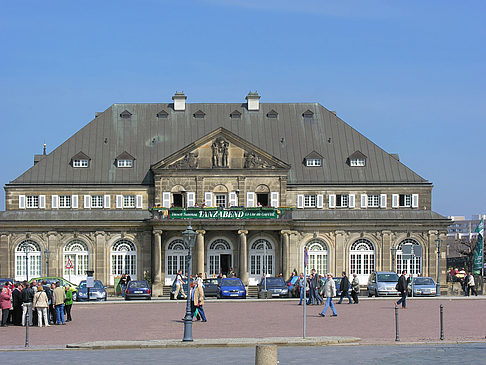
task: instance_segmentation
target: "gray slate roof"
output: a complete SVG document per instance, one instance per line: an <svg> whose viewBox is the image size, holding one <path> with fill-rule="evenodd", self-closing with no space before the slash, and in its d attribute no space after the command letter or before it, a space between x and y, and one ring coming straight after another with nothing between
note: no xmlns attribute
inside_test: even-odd
<svg viewBox="0 0 486 365"><path fill-rule="evenodd" d="M430 210L398 210L367 209L369 210L359 209L354 210L346 209L335 209L333 210L296 210L289 212L293 221L310 221L314 220L323 221L335 221L340 220L361 221L365 220L378 221L396 220L405 221L409 220L420 221L435 220L450 223L449 219L441 215Z"/></svg>
<svg viewBox="0 0 486 365"><path fill-rule="evenodd" d="M223 127L281 160L291 165L288 184L430 184L424 179L348 125L333 113L316 103L260 103L260 111L247 111L246 104L236 103L186 103L186 111L174 111L171 104L115 104L89 123L47 156L11 183L16 184L152 184L150 166L218 128ZM89 168L74 168L69 165L72 157L81 151L91 158ZM367 156L366 167L351 167L346 164L346 159L358 150ZM135 157L134 168L116 168L114 161L124 151ZM306 167L302 162L313 150L323 156L323 167ZM127 109L132 115L130 119L121 118L120 114ZM278 118L268 118L267 113L274 109L278 114ZM198 109L205 113L205 118L193 118ZM303 118L302 114L308 110L314 113L313 118ZM234 110L241 112L241 118L229 118ZM156 114L164 110L168 113L167 118L158 118Z"/></svg>

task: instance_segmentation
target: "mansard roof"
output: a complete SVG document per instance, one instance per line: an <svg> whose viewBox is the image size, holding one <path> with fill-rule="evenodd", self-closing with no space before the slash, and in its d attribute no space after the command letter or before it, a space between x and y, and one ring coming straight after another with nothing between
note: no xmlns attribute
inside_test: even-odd
<svg viewBox="0 0 486 365"><path fill-rule="evenodd" d="M86 125L70 138L10 184L60 184L64 183L87 184L153 184L150 167L219 128L223 128L272 156L291 166L288 176L288 184L429 184L428 182L350 126L333 113L317 103L260 103L259 111L248 111L243 103L185 103L185 111L169 113L167 123L161 123L156 114L163 110L171 110L172 104L165 103L147 104L114 104ZM116 169L112 162L120 152L125 150L137 157L137 164L132 169ZM307 169L301 162L314 149L326 157L326 165L318 169ZM81 150L91 158L90 167L85 169L68 169L71 158ZM367 156L367 166L360 169L351 169L346 163L347 158L356 151L360 151ZM120 115L127 109L132 114L129 124ZM306 121L301 116L309 111L314 113L312 121ZM200 110L204 110L205 119L196 119L192 116ZM235 111L241 112L241 119L233 119L228 116ZM272 111L278 112L278 118L267 118Z"/></svg>

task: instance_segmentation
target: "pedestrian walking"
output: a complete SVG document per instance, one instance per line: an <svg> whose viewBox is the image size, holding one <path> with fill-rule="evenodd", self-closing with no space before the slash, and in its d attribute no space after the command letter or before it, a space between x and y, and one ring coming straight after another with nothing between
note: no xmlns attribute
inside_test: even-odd
<svg viewBox="0 0 486 365"><path fill-rule="evenodd" d="M54 290L54 303L56 314L56 324L59 325L65 325L64 310L65 295L65 291L61 286L60 288L60 283L59 281L54 285L56 286Z"/></svg>
<svg viewBox="0 0 486 365"><path fill-rule="evenodd" d="M333 317L337 316L337 313L334 305L332 301L332 297L336 296L336 287L331 273L327 273L327 278L324 284L323 289L323 296L326 297L326 302L323 310L319 315L323 317L325 317L327 311L329 307L330 307L333 313L332 315Z"/></svg>
<svg viewBox="0 0 486 365"><path fill-rule="evenodd" d="M475 287L475 282L473 274L470 271L467 277L467 296L474 293L475 297L476 296L478 295L476 290Z"/></svg>
<svg viewBox="0 0 486 365"><path fill-rule="evenodd" d="M42 327L43 319L45 327L49 326L48 319L48 306L49 306L47 294L46 294L42 285L38 285L37 291L34 296L33 307L37 310L37 314L38 318L37 323L38 327Z"/></svg>
<svg viewBox="0 0 486 365"><path fill-rule="evenodd" d="M176 289L174 295L174 299L176 299L177 301L179 293L186 299L187 297L185 293L184 294L184 290L183 286L185 283L182 277L182 270L179 270L177 273L175 281L176 281Z"/></svg>
<svg viewBox="0 0 486 365"><path fill-rule="evenodd" d="M207 322L207 321L203 307L204 301L204 291L202 285L198 285L193 282L191 282L191 288L192 286L191 295L191 303L194 308L192 312L192 317L193 319L196 311L197 310L199 316L200 314L202 321L203 322Z"/></svg>
<svg viewBox="0 0 486 365"><path fill-rule="evenodd" d="M69 285L66 285L65 290L65 295L64 308L66 316L67 316L66 321L68 322L72 321L71 312L73 301L73 293Z"/></svg>
<svg viewBox="0 0 486 365"><path fill-rule="evenodd" d="M309 294L309 298L307 302L307 305L315 305L316 303L316 298L315 291L317 287L317 282L318 278L316 274L316 270L312 268L311 273L311 274L309 278L309 288L310 286Z"/></svg>
<svg viewBox="0 0 486 365"><path fill-rule="evenodd" d="M351 283L351 295L353 299L354 303L354 304L358 304L359 302L358 296L360 291L360 285L359 280L356 273L353 274L353 279Z"/></svg>
<svg viewBox="0 0 486 365"><path fill-rule="evenodd" d="M406 270L403 270L401 275L396 286L397 291L401 293L401 299L399 299L396 303L395 301L395 306L397 306L401 304L403 309L407 309L406 303L406 299L408 292L408 282L406 276Z"/></svg>
<svg viewBox="0 0 486 365"><path fill-rule="evenodd" d="M123 273L120 279L119 283L121 290L122 297L125 297L125 294L128 283L128 277L126 273Z"/></svg>
<svg viewBox="0 0 486 365"><path fill-rule="evenodd" d="M2 312L1 321L1 327L3 327L7 326L7 321L11 305L11 293L9 288L5 287L4 286L1 290L0 297L0 308Z"/></svg>
<svg viewBox="0 0 486 365"><path fill-rule="evenodd" d="M349 291L350 283L348 278L347 277L345 272L342 272L342 277L341 281L340 286L341 293L339 302L336 304L341 304L343 300L344 297L346 296L349 301L348 305L349 304L352 304L352 300L350 296Z"/></svg>

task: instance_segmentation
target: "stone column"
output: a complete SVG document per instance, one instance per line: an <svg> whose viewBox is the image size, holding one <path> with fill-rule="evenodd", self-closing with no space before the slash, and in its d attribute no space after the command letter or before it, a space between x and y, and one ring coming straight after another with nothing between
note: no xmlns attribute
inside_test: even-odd
<svg viewBox="0 0 486 365"><path fill-rule="evenodd" d="M47 243L46 250L49 250L50 254L49 256L49 260L46 259L48 258L44 255L43 259L42 257L43 262L42 263L45 268L45 274L48 278L49 277L51 272L52 272L52 262L53 258L57 253L57 251L53 248L55 247L53 242L57 236L57 232L53 231L49 231L47 234ZM46 262L49 261L48 263Z"/></svg>
<svg viewBox="0 0 486 365"><path fill-rule="evenodd" d="M9 275L9 270L8 270L10 258L9 252L8 237L8 233L4 232L0 232L0 273L1 277L10 278L8 277L13 277L16 275ZM13 272L15 270L12 270L12 274Z"/></svg>
<svg viewBox="0 0 486 365"><path fill-rule="evenodd" d="M239 230L238 233L240 237L240 265L239 272L240 278L246 286L247 285L248 285L249 278L248 271L248 256L247 241L247 237L248 231L246 230Z"/></svg>
<svg viewBox="0 0 486 365"><path fill-rule="evenodd" d="M288 230L283 230L281 231L282 239L282 273L285 281L289 276L289 236L291 232Z"/></svg>
<svg viewBox="0 0 486 365"><path fill-rule="evenodd" d="M345 271L345 254L344 250L345 236L347 234L343 231L336 231L335 234L335 261L334 259L335 266L332 271L336 277L340 276L342 271Z"/></svg>
<svg viewBox="0 0 486 365"><path fill-rule="evenodd" d="M392 232L387 230L382 230L382 249L380 254L381 256L381 260L379 260L377 255L376 265L375 270L378 271L388 271L396 272L396 257L393 257L391 250L393 242L392 241Z"/></svg>
<svg viewBox="0 0 486 365"><path fill-rule="evenodd" d="M204 252L204 236L206 232L205 230L196 230L197 235L196 240L196 270L195 274L203 273L203 276L205 271L204 268Z"/></svg>
<svg viewBox="0 0 486 365"><path fill-rule="evenodd" d="M154 241L153 260L153 270L154 282L152 287L153 289L153 296L157 297L157 296L163 296L162 268L161 255L162 248L162 244L161 237L163 232L160 230L153 230L154 237Z"/></svg>

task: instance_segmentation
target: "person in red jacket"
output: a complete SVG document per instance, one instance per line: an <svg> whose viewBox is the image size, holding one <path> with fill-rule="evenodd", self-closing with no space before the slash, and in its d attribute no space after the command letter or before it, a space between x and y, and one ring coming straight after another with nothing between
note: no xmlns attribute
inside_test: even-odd
<svg viewBox="0 0 486 365"><path fill-rule="evenodd" d="M7 326L7 321L11 305L11 292L8 287L3 287L1 292L0 295L0 307L2 311L2 315L1 326L3 327Z"/></svg>

